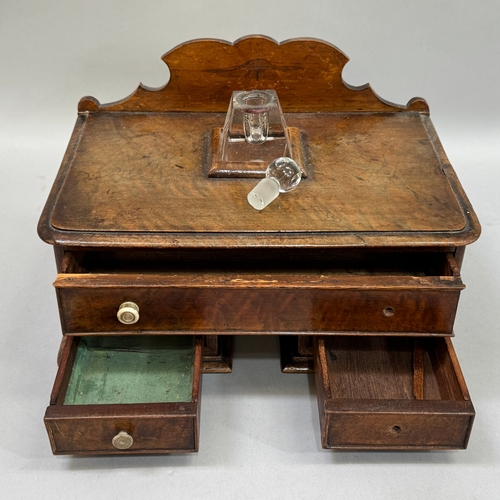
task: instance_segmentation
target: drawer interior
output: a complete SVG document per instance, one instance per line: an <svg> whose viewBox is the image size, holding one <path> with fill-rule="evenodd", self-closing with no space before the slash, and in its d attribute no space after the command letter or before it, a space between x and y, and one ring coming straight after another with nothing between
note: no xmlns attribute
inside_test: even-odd
<svg viewBox="0 0 500 500"><path fill-rule="evenodd" d="M115 337L99 336L79 337L71 375L65 393L63 404L69 405L152 403L183 402L192 401L192 394L194 370L195 340L193 336L119 336Z"/></svg>
<svg viewBox="0 0 500 500"><path fill-rule="evenodd" d="M464 400L465 396L456 372L452 367L451 359L443 339L395 337L356 337L336 336L324 340L324 349L329 388L332 399L413 400L417 399L434 400Z"/></svg>
<svg viewBox="0 0 500 500"><path fill-rule="evenodd" d="M362 250L345 252L341 250L305 249L236 249L226 250L222 249L186 250L121 249L117 250L95 250L66 252L61 266L64 273L138 273L146 272L159 273L203 272L208 273L282 273L345 274L375 276L454 276L460 274L450 252L395 251L383 252Z"/></svg>

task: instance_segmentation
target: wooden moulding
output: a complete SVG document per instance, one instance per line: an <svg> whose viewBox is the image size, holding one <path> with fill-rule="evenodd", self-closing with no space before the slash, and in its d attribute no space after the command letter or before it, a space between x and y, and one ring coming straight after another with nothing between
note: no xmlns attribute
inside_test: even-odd
<svg viewBox="0 0 500 500"><path fill-rule="evenodd" d="M315 374L320 418L322 447L337 449L466 449L475 413L450 338L413 339L373 337L369 338L325 337L314 338Z"/></svg>
<svg viewBox="0 0 500 500"><path fill-rule="evenodd" d="M231 162L222 160L222 128L217 128L212 130L210 148L210 155L208 177L217 178L264 178L269 162L258 161L252 162ZM302 173L302 178L307 178L307 171L305 167L305 159L303 151L302 142L299 129L294 127L287 127L286 131L291 149L289 156L300 166Z"/></svg>
<svg viewBox="0 0 500 500"><path fill-rule="evenodd" d="M430 123L428 105L418 97L402 107L382 101L368 86L353 88L342 82L342 70L349 59L332 44L303 38L279 43L266 37L251 35L232 44L221 40L196 40L182 45L163 56L171 71L170 83L156 92L141 86L128 99L105 105L90 97L81 100L78 120L60 170L40 220L39 235L48 243L67 246L81 245L187 248L198 247L211 248L335 246L465 246L479 237L480 226ZM232 92L241 89L271 89L277 92L289 127L299 129L306 155L308 180L292 195L281 197L264 212L252 211L245 198L252 186L243 179L213 179L208 183L210 131L222 126ZM262 165L251 175L262 176Z"/></svg>
<svg viewBox="0 0 500 500"><path fill-rule="evenodd" d="M71 336L63 347L59 367L51 397L50 405L46 411L44 420L54 454L139 454L185 452L197 451L199 440L199 402L201 391L202 339L198 336L195 345L193 381L191 402L108 404L65 405L64 401L76 356L79 338ZM129 449L121 450L115 448L112 443L113 437L123 431L132 436L134 443Z"/></svg>

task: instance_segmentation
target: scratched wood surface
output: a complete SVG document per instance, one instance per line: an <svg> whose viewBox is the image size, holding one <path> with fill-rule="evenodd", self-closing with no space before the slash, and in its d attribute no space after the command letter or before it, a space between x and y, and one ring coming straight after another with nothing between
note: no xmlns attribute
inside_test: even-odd
<svg viewBox="0 0 500 500"><path fill-rule="evenodd" d="M144 274L63 274L56 281L64 334L100 333L104 334L142 332L159 333L264 334L293 332L300 333L343 332L371 334L375 332L408 335L421 334L451 335L459 296L463 285L458 277L369 276L365 275L311 274L257 274L233 275L224 273ZM116 318L117 306L126 301L134 301L140 307L140 320L132 325L123 325Z"/></svg>
<svg viewBox="0 0 500 500"><path fill-rule="evenodd" d="M466 225L467 221L419 113L362 115L340 114L295 114L286 116L290 126L297 126L305 136L310 175L294 192L282 195L262 212L255 211L247 202L246 196L256 182L251 179L207 179L207 150L210 130L223 122L224 114L102 114L88 116L80 141L54 208L51 219L52 227L67 231L114 232L226 232L265 232L416 232L461 231Z"/></svg>
<svg viewBox="0 0 500 500"><path fill-rule="evenodd" d="M368 85L354 89L341 80L347 57L330 43L302 39L278 43L266 37L252 36L230 43L219 40L201 40L185 43L163 56L172 76L165 87L155 90L140 86L131 96L118 102L102 105L92 97L81 99L76 126L38 227L41 238L55 245L59 275L56 281L63 331L69 338L62 348L60 366L45 419L54 453L155 453L197 450L202 337L197 338L191 403L63 405L80 335L181 334L292 333L343 333L338 342L314 338L312 350L305 341L297 353L314 356L323 446L347 448L464 448L475 414L451 342L447 340L416 341L402 336L451 335L459 294L463 286L458 273L464 247L479 237L480 225L433 128L426 102L416 97L402 107L380 99ZM261 213L248 206L246 195L257 181L250 179L208 179L212 129L222 127L232 90L276 89L289 126L298 129L308 176L293 193L281 196ZM140 323L127 327L117 322L115 309L126 300L134 300L140 307ZM368 275L359 265L389 248L385 260L391 261L395 251L407 254L382 273L376 264ZM134 445L130 451L118 451L110 444L118 429L133 433ZM458 264L435 262L435 253L457 251ZM218 367L223 353L213 338L205 347ZM345 251L354 273L343 272L338 261ZM415 250L421 250L429 265L412 267L418 260ZM409 270L403 262L406 258L414 264ZM380 335L393 335L398 339L382 339Z"/></svg>
<svg viewBox="0 0 500 500"><path fill-rule="evenodd" d="M416 396L414 388L415 368L413 361L415 340L411 338L377 337L363 338L362 341L354 337L337 337L334 341L326 340L329 380L333 398L366 399L424 399ZM422 351L422 361L426 400L442 399L437 378L432 368L429 355L426 351Z"/></svg>

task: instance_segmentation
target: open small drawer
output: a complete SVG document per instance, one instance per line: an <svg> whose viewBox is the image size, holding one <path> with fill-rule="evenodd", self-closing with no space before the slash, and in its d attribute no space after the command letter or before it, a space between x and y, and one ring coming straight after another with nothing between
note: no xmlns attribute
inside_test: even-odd
<svg viewBox="0 0 500 500"><path fill-rule="evenodd" d="M466 449L475 413L450 338L359 337L333 336L314 339L315 374L321 427L322 444L323 448L354 449Z"/></svg>
<svg viewBox="0 0 500 500"><path fill-rule="evenodd" d="M90 336L86 337L67 337L61 353L59 367L51 397L44 419L54 454L134 454L198 451L199 417L199 401L201 378L202 338L191 336Z"/></svg>

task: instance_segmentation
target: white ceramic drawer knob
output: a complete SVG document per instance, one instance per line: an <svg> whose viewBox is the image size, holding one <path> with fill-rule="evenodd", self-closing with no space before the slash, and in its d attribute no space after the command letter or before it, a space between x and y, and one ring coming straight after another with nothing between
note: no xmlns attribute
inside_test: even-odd
<svg viewBox="0 0 500 500"><path fill-rule="evenodd" d="M136 323L139 319L139 307L133 302L123 302L119 307L117 315L118 320L123 324L130 325Z"/></svg>
<svg viewBox="0 0 500 500"><path fill-rule="evenodd" d="M120 431L117 435L113 437L112 442L113 446L118 449L123 450L130 448L133 444L134 441L132 437L128 433L124 431Z"/></svg>

